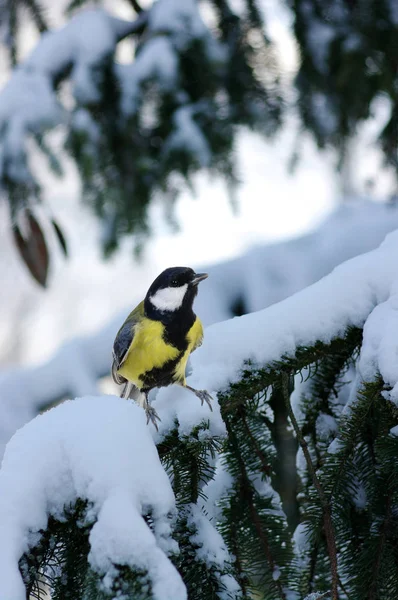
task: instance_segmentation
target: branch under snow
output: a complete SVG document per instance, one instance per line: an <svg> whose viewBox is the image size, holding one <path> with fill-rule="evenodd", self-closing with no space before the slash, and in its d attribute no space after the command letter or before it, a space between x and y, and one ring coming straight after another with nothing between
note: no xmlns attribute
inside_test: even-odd
<svg viewBox="0 0 398 600"><path fill-rule="evenodd" d="M4 600L25 600L26 592L18 567L18 558L37 542L37 533L46 528L49 515L60 518L66 505L75 503L78 498L89 501L90 517L95 519L89 538L90 545L89 565L102 578L104 587L112 584L115 565L126 565L148 573L154 599L165 600L186 600L186 590L180 576L166 555L176 552L178 548L172 537L171 517L175 512L174 495L168 478L161 465L142 410L131 402L110 396L85 398L65 403L36 418L15 434L7 447L0 473L0 597ZM150 511L153 524L151 530L144 520L142 511Z"/></svg>
<svg viewBox="0 0 398 600"><path fill-rule="evenodd" d="M206 329L204 345L192 355L191 361L193 373L189 380L190 385L197 388L205 388L211 393L226 389L231 382L238 381L246 361L250 360L254 366L264 367L287 356L294 356L298 347L314 345L316 341L328 343L334 338L343 336L348 327L364 327L364 337L359 368L361 376L366 380L372 379L379 372L392 388L390 398L398 403L398 362L395 358L398 352L398 321L396 314L398 307L398 231L390 234L378 249L350 260L337 267L331 274L287 299L264 310L216 324ZM194 424L191 409L186 408L188 399L184 390L177 392L172 387L160 390L154 403L162 420L158 435L164 435L176 416L184 433ZM218 415L209 414L210 424Z"/></svg>
<svg viewBox="0 0 398 600"><path fill-rule="evenodd" d="M379 244L387 232L398 225L398 212L396 208L369 203L355 207L342 207L318 230L304 238L256 248L240 258L206 269L211 274L196 300L196 310L206 325L228 318L231 306L240 296L249 310L254 310L282 299L328 272L336 263ZM217 389L217 385L227 385L228 377L237 377L243 360L255 354L259 361L278 360L286 339L292 352L296 342L313 342L317 333L325 334L319 316L325 312L329 319L336 319L336 311L340 311L340 331L353 320L347 311L352 310L357 323L362 325L369 313L362 303L369 301L369 306L374 306L375 298L365 283L366 294L353 283L358 276L355 261L337 270L318 284L280 304L249 316L206 329L204 346L192 356L196 379L201 379L200 386ZM98 379L109 374L112 342L125 315L121 315L94 335L72 340L60 348L50 361L38 367L9 369L0 374L0 457L13 432L35 416L39 410L63 398L98 394ZM162 417L169 428L178 411L181 430L189 432L192 424L205 417L212 416L213 433L220 434L224 429L218 412L210 416L196 399L182 389L172 389L160 391L156 402L171 409ZM393 321L387 320L386 310L394 317L394 297L389 302L375 310L365 327L365 338L376 319L381 319L384 331L377 343L385 355L387 346L394 348ZM363 374L373 373L371 346L364 346L362 364ZM384 374L391 387L395 385L395 362L387 367L387 356L383 364ZM371 262L381 255L381 249L357 260ZM358 294L362 308L357 314L352 304ZM324 303L320 290L326 287L331 290ZM308 333L307 338L296 335L300 327ZM339 303L339 294L345 291L347 299ZM213 353L217 353L217 361L212 363ZM306 321L310 319L311 328L306 329ZM354 273L345 275L347 268ZM369 281L373 276L369 268ZM208 379L214 371L214 379ZM339 334L336 326L334 335Z"/></svg>

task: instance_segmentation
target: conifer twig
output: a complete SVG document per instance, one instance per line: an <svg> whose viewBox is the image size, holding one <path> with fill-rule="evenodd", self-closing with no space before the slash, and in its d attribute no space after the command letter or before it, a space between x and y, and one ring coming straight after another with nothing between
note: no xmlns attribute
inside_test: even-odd
<svg viewBox="0 0 398 600"><path fill-rule="evenodd" d="M337 552L335 537L331 516L331 508L324 491L320 483L308 449L308 445L302 433L299 425L293 411L290 400L289 383L289 373L282 372L282 388L284 398L290 419L306 461L309 472L319 497L323 513L324 526L327 548L330 562L332 581L332 600L338 600L339 597L338 590Z"/></svg>
<svg viewBox="0 0 398 600"><path fill-rule="evenodd" d="M247 502L248 502L250 514L260 542L272 572L274 571L276 564L273 557L266 533L263 528L260 518L253 499L253 490L246 468L245 464L240 453L237 458L241 474L242 485ZM279 579L273 581L280 597L281 600L286 600L286 595ZM234 434L232 430L230 421L226 417L225 423L228 434L231 439L235 438Z"/></svg>
<svg viewBox="0 0 398 600"><path fill-rule="evenodd" d="M376 559L374 565L373 572L372 583L369 589L368 600L372 600L376 599L377 591L378 577L382 561L382 557L388 530L391 519L391 515L393 492L391 489L387 498L386 514L381 528L379 541L377 550Z"/></svg>
<svg viewBox="0 0 398 600"><path fill-rule="evenodd" d="M258 444L247 422L246 417L243 411L241 411L241 415L242 423L246 433L252 444L254 451L260 462L262 472L268 475L272 474L271 473L271 467L265 457L258 445Z"/></svg>

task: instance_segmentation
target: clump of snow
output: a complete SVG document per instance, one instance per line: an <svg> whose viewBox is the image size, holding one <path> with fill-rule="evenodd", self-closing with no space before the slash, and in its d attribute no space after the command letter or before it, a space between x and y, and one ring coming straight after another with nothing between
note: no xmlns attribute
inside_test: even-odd
<svg viewBox="0 0 398 600"><path fill-rule="evenodd" d="M229 574L225 573L221 575L222 571L226 570L233 560L228 550L222 537L215 527L204 513L202 509L196 505L191 505L189 508L188 525L196 531L190 538L191 543L197 547L196 554L198 560L205 563L209 569L211 568L216 569L219 573L219 579L222 587L218 593L219 600L230 600L241 597L241 588L233 576Z"/></svg>
<svg viewBox="0 0 398 600"><path fill-rule="evenodd" d="M364 326L364 342L358 367L359 373L364 381L370 381L375 378L376 374L380 373L385 383L392 388L389 394L391 400L398 404L398 346L397 342L398 338L398 278L393 288L392 293L388 299L375 307Z"/></svg>
<svg viewBox="0 0 398 600"><path fill-rule="evenodd" d="M155 440L159 441L169 433L174 427L177 421L179 436L189 436L193 429L205 421L208 426L202 433L209 437L224 437L226 433L225 425L222 419L216 395L212 389L208 388L213 397L212 406L212 412L205 402L202 407L200 400L190 391L178 386L171 386L169 387L160 389L157 393L152 395L152 402L161 418L161 422L158 424L159 430L153 433ZM187 377L187 385L191 385L191 377Z"/></svg>
<svg viewBox="0 0 398 600"><path fill-rule="evenodd" d="M214 476L204 487L202 491L205 497L202 505L202 509L209 519L215 523L223 521L222 508L219 504L220 498L228 496L234 485L234 480L223 462L218 461L216 465Z"/></svg>
<svg viewBox="0 0 398 600"><path fill-rule="evenodd" d="M293 535L293 548L295 555L295 561L298 567L304 570L308 565L310 561L309 551L311 546L309 539L309 523L304 521L297 525Z"/></svg>
<svg viewBox="0 0 398 600"><path fill-rule="evenodd" d="M0 97L0 120L1 142L2 148L0 154L0 177L5 174L6 166L8 175L17 181L29 181L31 177L26 164L24 149L25 145L25 138L28 132L35 133L47 127L55 125L63 120L64 113L62 108L53 92L52 86L46 75L39 71L30 71L20 67L15 70L13 75L2 91Z"/></svg>
<svg viewBox="0 0 398 600"><path fill-rule="evenodd" d="M272 577L274 581L280 580L279 579L281 575L281 572L279 567L277 566L275 566L273 570Z"/></svg>
<svg viewBox="0 0 398 600"><path fill-rule="evenodd" d="M242 368L249 358L254 365L267 365L279 360L285 355L293 356L299 346L310 346L318 340L328 344L335 337L343 336L349 326L365 327L360 366L366 376L373 377L379 369L392 389L391 396L393 400L398 389L398 321L395 308L398 279L396 260L398 253L398 231L390 234L378 249L350 260L339 266L330 274L314 284L287 299L264 310L217 324L207 328L203 345L192 355L191 362L193 371L188 380L191 387L204 388L210 391L226 389L230 383L239 380ZM172 405L174 392L172 388L161 389L154 404L162 419Z"/></svg>
<svg viewBox="0 0 398 600"><path fill-rule="evenodd" d="M317 418L316 423L316 430L317 438L322 441L328 441L331 437L335 437L338 431L338 426L336 420L333 416L324 413L320 413Z"/></svg>
<svg viewBox="0 0 398 600"><path fill-rule="evenodd" d="M72 65L72 71L71 78L74 94L77 100L83 103L98 101L99 95L94 75L94 68L107 56L113 54L117 42L120 36L119 26L124 22L114 18L102 9L89 9L81 12L74 16L61 30L43 33L38 44L24 64L24 70L33 72L37 71L47 76L51 82L59 72Z"/></svg>
<svg viewBox="0 0 398 600"><path fill-rule="evenodd" d="M166 554L179 550L172 537L170 516L175 512L174 496L167 476L161 465L146 423L144 412L133 403L113 396L84 398L66 402L36 418L16 433L7 446L0 473L0 597L6 600L25 600L25 590L18 568L18 559L28 550L30 537L46 527L48 516L62 517L64 506L72 504L79 498L86 500L92 505L90 517L95 517L96 521L90 533L90 564L104 579L107 586L111 584L115 563L147 570L155 599L182 600L186 598L185 586ZM150 510L154 523L152 532L142 516L144 510Z"/></svg>
<svg viewBox="0 0 398 600"><path fill-rule="evenodd" d="M142 89L145 83L149 81L155 81L160 84L164 92L170 92L175 88L178 77L178 57L176 51L168 37L164 36L159 36L148 40L136 55L134 62L130 64L116 65L116 72L120 82L121 92L121 105L123 113L128 116L135 113L138 109L140 97L142 100Z"/></svg>
<svg viewBox="0 0 398 600"><path fill-rule="evenodd" d="M242 594L241 588L240 587L236 580L232 575L228 574L223 574L220 578L220 582L224 589L220 590L217 595L218 595L219 600L231 600L235 598L240 598Z"/></svg>
<svg viewBox="0 0 398 600"><path fill-rule="evenodd" d="M294 532L293 537L294 547L295 551L300 552L298 553L306 554L310 546L308 538L308 530L307 532L308 527L306 523L302 522L303 523L299 523Z"/></svg>
<svg viewBox="0 0 398 600"><path fill-rule="evenodd" d="M339 438L335 438L330 444L328 447L328 453L331 454L338 454L344 447L344 446Z"/></svg>
<svg viewBox="0 0 398 600"><path fill-rule="evenodd" d="M201 18L198 8L198 3L194 0L185 0L182 2L179 0L158 0L151 11L149 17L149 26L151 31L161 33L167 32L172 34L174 40L181 47L190 39L194 38L199 39L208 35L208 31Z"/></svg>
<svg viewBox="0 0 398 600"><path fill-rule="evenodd" d="M194 527L195 532L190 539L193 544L198 546L196 553L199 559L204 562L210 567L215 566L222 570L231 559L228 550L222 537L209 520L196 505L191 505L190 510L190 514L188 520L188 525Z"/></svg>
<svg viewBox="0 0 398 600"><path fill-rule="evenodd" d="M201 167L205 167L210 166L212 154L208 143L202 131L193 118L196 110L196 105L185 105L176 110L173 116L174 129L167 139L162 152L163 156L166 156L174 151L182 150L191 154L195 157Z"/></svg>

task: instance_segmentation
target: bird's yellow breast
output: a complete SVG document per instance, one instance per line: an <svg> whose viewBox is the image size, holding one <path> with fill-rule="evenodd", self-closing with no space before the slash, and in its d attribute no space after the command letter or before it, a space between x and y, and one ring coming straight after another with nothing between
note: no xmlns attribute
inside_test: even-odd
<svg viewBox="0 0 398 600"><path fill-rule="evenodd" d="M142 388L144 383L144 375L153 369L160 369L170 361L178 360L174 369L172 379L177 382L185 384L185 371L188 358L191 352L201 343L203 335L203 328L200 320L196 319L186 336L187 346L183 352L165 341L164 337L165 327L160 321L155 321L145 317L134 326L134 336L125 360L120 368L118 373L135 384L138 388Z"/></svg>

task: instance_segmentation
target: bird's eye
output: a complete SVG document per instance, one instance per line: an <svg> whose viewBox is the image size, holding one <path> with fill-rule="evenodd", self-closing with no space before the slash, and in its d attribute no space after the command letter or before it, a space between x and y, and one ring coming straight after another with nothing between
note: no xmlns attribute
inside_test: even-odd
<svg viewBox="0 0 398 600"><path fill-rule="evenodd" d="M174 278L171 282L171 286L176 287L178 286L178 281L175 279Z"/></svg>

